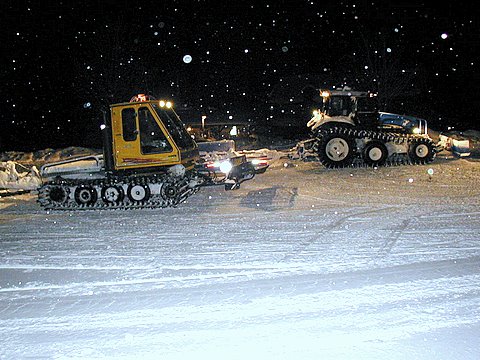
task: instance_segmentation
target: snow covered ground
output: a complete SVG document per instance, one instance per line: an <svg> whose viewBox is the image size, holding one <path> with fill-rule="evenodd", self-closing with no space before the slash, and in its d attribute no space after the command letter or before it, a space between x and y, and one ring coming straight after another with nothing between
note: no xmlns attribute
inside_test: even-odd
<svg viewBox="0 0 480 360"><path fill-rule="evenodd" d="M442 153L431 165L329 170L314 162L279 160L265 173L244 184L238 191L226 192L221 188L205 188L176 208L152 210L63 212L45 212L36 204L34 194L0 198L0 359L9 359L351 359L480 359L480 162L475 159L460 159Z"/></svg>

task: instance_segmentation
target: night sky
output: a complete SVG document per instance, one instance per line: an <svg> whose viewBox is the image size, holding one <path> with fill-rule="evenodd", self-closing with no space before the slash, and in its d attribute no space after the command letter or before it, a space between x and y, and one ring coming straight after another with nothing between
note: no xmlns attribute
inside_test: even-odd
<svg viewBox="0 0 480 360"><path fill-rule="evenodd" d="M335 87L349 86L354 89L377 91L382 104L381 110L417 116L427 119L431 127L441 131L453 126L460 130L480 128L479 74L480 16L473 3L425 3L413 1L227 1L126 1L122 0L88 1L3 1L0 5L1 113L0 150L34 150L70 146L101 147L99 131L103 110L111 103L127 101L138 92L172 100L184 121L206 114L212 118L248 121L266 128L289 126L303 128L313 107L311 90L322 86Z"/></svg>

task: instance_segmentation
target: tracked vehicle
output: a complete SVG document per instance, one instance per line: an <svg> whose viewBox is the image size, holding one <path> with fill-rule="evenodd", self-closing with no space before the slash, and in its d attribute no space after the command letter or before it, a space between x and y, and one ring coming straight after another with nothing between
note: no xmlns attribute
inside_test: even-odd
<svg viewBox="0 0 480 360"><path fill-rule="evenodd" d="M304 149L310 149L317 154L319 160L326 168L340 168L354 166L375 166L405 164L426 164L433 161L437 152L437 146L428 135L427 121L416 117L383 112L379 112L376 94L368 92L352 91L346 89L330 91L319 90L322 100L321 107L315 111L312 118L306 125L312 130L313 138L301 144Z"/></svg>
<svg viewBox="0 0 480 360"><path fill-rule="evenodd" d="M236 156L225 160L217 164L206 164L199 156L198 146L187 131L172 106L171 102L155 99L141 94L132 98L129 102L111 105L109 115L105 114L102 127L103 137L103 154L88 156L44 165L40 170L43 184L38 188L38 202L46 209L72 210L81 209L107 209L156 208L175 206L199 190L202 186L223 185L227 191L237 189L243 181L252 179L255 174L265 171L268 165L254 165L243 156Z"/></svg>

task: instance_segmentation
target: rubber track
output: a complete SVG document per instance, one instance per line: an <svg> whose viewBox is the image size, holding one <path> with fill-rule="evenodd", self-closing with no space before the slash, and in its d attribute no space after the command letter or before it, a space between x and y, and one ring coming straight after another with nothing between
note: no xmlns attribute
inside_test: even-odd
<svg viewBox="0 0 480 360"><path fill-rule="evenodd" d="M63 210L67 211L74 210L90 210L113 209L120 209L125 210L129 209L160 208L174 207L198 191L199 187L193 188L187 187L190 181L190 177L176 178L167 175L157 176L148 176L125 178L117 178L106 180L107 179L87 180L71 180L59 178L42 186L38 191L38 197L37 201L41 206L47 210ZM180 190L175 197L169 198L163 197L159 194L151 194L148 200L140 202L132 202L126 194L121 202L115 204L106 202L98 195L96 202L90 205L80 204L77 203L71 193L77 186L86 185L94 187L99 195L101 190L107 183L120 186L134 184L158 184L156 185L167 183L174 184L176 188ZM55 186L61 186L69 195L67 201L61 203L52 201L49 196L50 189Z"/></svg>
<svg viewBox="0 0 480 360"><path fill-rule="evenodd" d="M431 139L423 137L419 135L411 134L405 134L389 132L385 132L370 130L360 130L351 128L339 127L331 127L333 128L319 129L315 136L319 140L313 146L314 151L318 154L318 144L323 136L332 134L334 133L347 136L353 139L366 139L377 140L386 143L392 142L395 144L402 144L407 143L409 145L420 139L426 139L432 146L435 152L432 161L436 154L436 147L434 143ZM394 153L389 156L383 166L415 165L424 164L424 162L413 162L407 153ZM352 163L353 164L347 167L370 167L372 166L365 163L361 151L357 151Z"/></svg>

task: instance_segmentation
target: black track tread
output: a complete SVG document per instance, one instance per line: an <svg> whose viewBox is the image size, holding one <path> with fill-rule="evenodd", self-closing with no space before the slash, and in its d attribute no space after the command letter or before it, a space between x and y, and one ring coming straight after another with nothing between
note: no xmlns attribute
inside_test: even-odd
<svg viewBox="0 0 480 360"><path fill-rule="evenodd" d="M116 177L107 179L85 180L74 180L58 178L45 184L39 188L37 201L41 206L47 210L63 210L67 211L86 210L119 209L125 210L132 209L141 209L148 208L152 209L159 208L175 207L179 204L198 191L198 187L193 188L187 187L191 177L176 178L168 175L144 175L146 176L124 177ZM53 202L49 196L49 191L52 186L60 186L70 193L70 189L80 185L86 185L93 186L97 191L100 194L102 187L108 184L120 185L137 184L161 184L169 182L175 184L177 188L182 189L174 198L167 199L163 198L158 194L151 195L147 201L141 202L132 202L126 195L119 204L108 203L104 202L101 196L98 196L97 201L91 205L80 205L73 200L70 196L67 201L63 203Z"/></svg>

